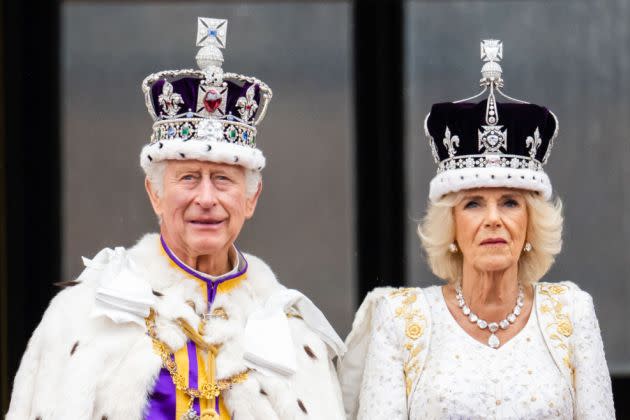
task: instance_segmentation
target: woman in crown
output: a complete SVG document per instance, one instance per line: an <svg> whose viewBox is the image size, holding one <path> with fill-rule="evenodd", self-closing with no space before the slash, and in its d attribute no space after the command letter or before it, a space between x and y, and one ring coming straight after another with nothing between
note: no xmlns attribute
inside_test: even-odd
<svg viewBox="0 0 630 420"><path fill-rule="evenodd" d="M496 103L495 95L502 85L496 43L485 41L486 53L495 51L482 71L490 95L479 103L466 102L434 104L424 126L439 170L431 183L428 209L418 231L431 271L446 284L423 288L380 288L370 292L359 309L347 342L348 350L340 365L340 375L346 413L351 420L446 419L614 419L611 385L598 324L591 297L572 282L551 283L540 281L560 251L563 219L560 198L553 199L550 180L543 170L559 128L555 116L544 107L525 103Z"/></svg>
<svg viewBox="0 0 630 420"><path fill-rule="evenodd" d="M29 343L14 382L7 420L212 420L344 419L343 406L332 358L343 353L344 345L322 314L305 295L280 285L270 268L260 259L240 251L234 244L245 221L253 216L261 188L261 172L266 160L255 144L256 129L271 98L271 90L260 80L221 71L222 56L227 20L199 18L198 45L203 46L197 57L201 70L164 71L148 76L142 84L149 113L154 118L152 141L142 149L140 160L146 174L145 187L160 224L160 234L148 234L131 248L104 249L91 260L85 260L86 270L54 298Z"/></svg>

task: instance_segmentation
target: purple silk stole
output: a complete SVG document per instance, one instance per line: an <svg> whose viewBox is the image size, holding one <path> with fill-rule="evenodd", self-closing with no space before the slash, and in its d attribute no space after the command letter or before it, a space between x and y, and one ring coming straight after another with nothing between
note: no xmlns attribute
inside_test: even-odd
<svg viewBox="0 0 630 420"><path fill-rule="evenodd" d="M186 407L181 407L183 399L181 397L182 391L177 391L168 370L163 367L159 374L145 410L145 420L180 420L177 416L177 412L187 411L189 398L185 397ZM186 265L176 257L161 237L160 239L162 248L170 262L175 268L180 269L191 276L193 280L197 280L202 289L206 289L208 304L207 312L210 313L212 305L218 292L226 291L237 285L242 280L246 278L248 263L239 251L239 266L236 271L223 277L213 278L206 276ZM189 340L184 348L177 351L173 358L176 360L179 372L186 376L186 369L182 369L187 363L188 387L198 389L199 369L199 361L195 343ZM221 398L215 398L214 409L220 416L220 420L230 420L229 413L224 409ZM197 413L201 413L200 400L196 398L192 406ZM180 392L180 399L176 397Z"/></svg>

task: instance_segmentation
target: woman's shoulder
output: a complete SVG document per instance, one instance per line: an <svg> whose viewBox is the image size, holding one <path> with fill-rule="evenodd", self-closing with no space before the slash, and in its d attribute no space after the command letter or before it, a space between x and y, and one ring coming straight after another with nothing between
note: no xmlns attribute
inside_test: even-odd
<svg viewBox="0 0 630 420"><path fill-rule="evenodd" d="M409 324L420 322L427 323L430 317L430 310L428 302L430 296L440 290L438 285L424 288L416 287L382 287L376 288L369 292L360 306L355 316L352 330L345 343L352 342L354 338L372 332L379 331L384 324L388 324L399 332L407 329Z"/></svg>
<svg viewBox="0 0 630 420"><path fill-rule="evenodd" d="M401 359L389 358L387 363L397 363L396 360L405 360L405 366L398 366L394 369L405 369L406 383L409 393L423 365L431 334L431 316L426 294L431 288L407 287L399 288L385 287L375 289L366 296L355 317L352 330L346 340L348 351L342 360L339 369L345 401L356 401L359 394L359 386L364 374L375 374L365 372L366 361L377 357L373 355L388 352L400 355Z"/></svg>
<svg viewBox="0 0 630 420"><path fill-rule="evenodd" d="M412 299L420 297L425 297L429 295L433 295L440 292L442 286L435 285L424 287L379 287L374 289L368 293L363 302L363 303L377 301L388 301L386 302L398 301L402 299Z"/></svg>
<svg viewBox="0 0 630 420"><path fill-rule="evenodd" d="M441 286L434 285L426 287L381 287L373 289L365 298L358 311L357 316L363 312L369 312L380 309L380 311L391 312L391 316L396 316L396 311L402 311L398 308L403 308L411 306L420 311L428 309L428 302L433 300L433 298L441 293Z"/></svg>
<svg viewBox="0 0 630 420"><path fill-rule="evenodd" d="M537 300L540 314L550 313L554 314L557 312L566 314L572 322L582 323L585 320L591 321L596 319L594 303L591 295L586 291L581 289L576 283L569 281L563 281L559 282L538 282L535 286Z"/></svg>
<svg viewBox="0 0 630 420"><path fill-rule="evenodd" d="M549 282L537 282L535 286L537 295L551 296L564 297L564 299L569 301L578 307L592 305L592 296L586 291L581 289L578 284L571 281Z"/></svg>

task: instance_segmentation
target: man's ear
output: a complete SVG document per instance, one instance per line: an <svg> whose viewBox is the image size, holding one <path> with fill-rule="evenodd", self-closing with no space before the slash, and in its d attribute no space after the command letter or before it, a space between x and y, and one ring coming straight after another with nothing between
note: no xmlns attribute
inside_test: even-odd
<svg viewBox="0 0 630 420"><path fill-rule="evenodd" d="M157 193L154 186L151 183L148 177L145 177L145 188L149 197L151 203L155 213L159 218L162 212L161 209L161 202L160 198Z"/></svg>
<svg viewBox="0 0 630 420"><path fill-rule="evenodd" d="M250 219L253 215L255 211L258 199L262 191L262 179L258 182L258 186L256 192L251 196L246 198L246 219Z"/></svg>

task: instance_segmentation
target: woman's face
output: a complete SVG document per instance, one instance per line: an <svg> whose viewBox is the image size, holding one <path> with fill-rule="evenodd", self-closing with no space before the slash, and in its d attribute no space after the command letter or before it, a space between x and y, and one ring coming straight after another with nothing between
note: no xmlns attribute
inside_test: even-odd
<svg viewBox="0 0 630 420"><path fill-rule="evenodd" d="M454 207L453 211L457 244L463 255L464 266L469 265L477 271L503 271L517 264L524 246L528 223L528 216L525 197L521 190L504 188L479 188L465 191L463 200Z"/></svg>

